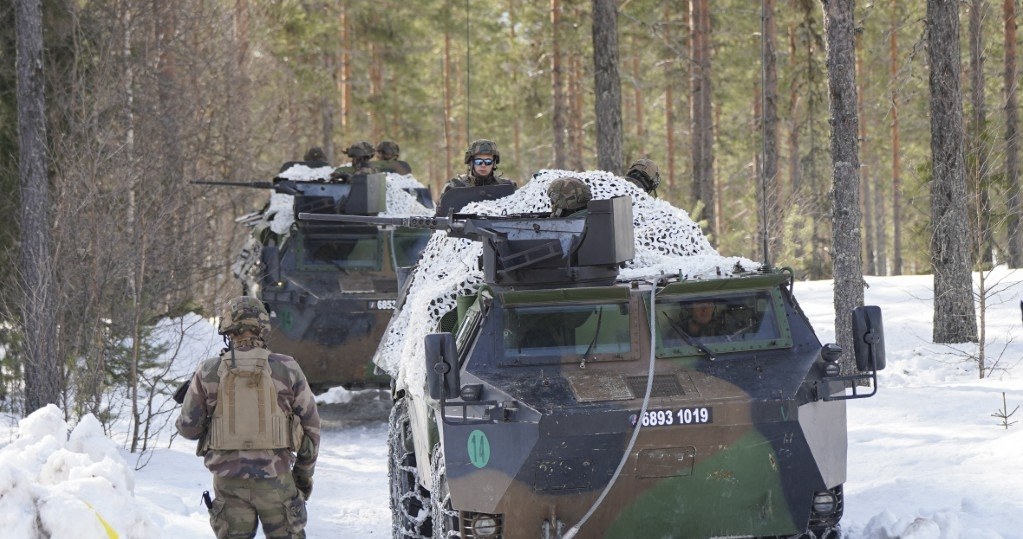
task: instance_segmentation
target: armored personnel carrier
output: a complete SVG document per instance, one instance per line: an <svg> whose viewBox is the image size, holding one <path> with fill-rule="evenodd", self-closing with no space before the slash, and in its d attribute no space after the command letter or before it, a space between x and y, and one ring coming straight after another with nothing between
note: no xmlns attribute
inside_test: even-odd
<svg viewBox="0 0 1023 539"><path fill-rule="evenodd" d="M622 179L601 173L582 175L595 193L585 214L555 219L541 212L544 187L561 173L548 170L505 200L467 206L465 215L395 219L321 217L437 229L390 328L374 361L394 376L394 404L390 419L390 482L394 537L528 538L747 537L838 537L846 475L846 399L872 396L855 382L869 380L876 389L876 371L884 367L883 332L879 308L866 306L852 313L858 342L852 353L861 374L840 376L838 345L821 345L794 297L792 274L740 258L719 256L684 212L649 197Z"/></svg>
<svg viewBox="0 0 1023 539"><path fill-rule="evenodd" d="M348 387L387 386L389 377L374 370L371 360L390 318L401 286L429 238L429 231L368 225L298 221L293 217L302 211L322 215L386 215L391 211L404 215L433 213L429 190L410 177L380 173L355 175L346 181L328 180L331 167L313 168L300 165L289 167L271 182L247 185L274 189L267 207L239 220L253 229L232 270L246 293L264 300L271 315L272 330L269 340L274 350L297 358L315 392L339 385Z"/></svg>

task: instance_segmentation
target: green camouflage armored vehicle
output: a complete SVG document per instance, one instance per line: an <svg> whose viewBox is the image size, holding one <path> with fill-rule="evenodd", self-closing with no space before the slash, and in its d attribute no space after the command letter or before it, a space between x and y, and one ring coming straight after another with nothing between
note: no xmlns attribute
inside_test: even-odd
<svg viewBox="0 0 1023 539"><path fill-rule="evenodd" d="M332 172L330 166L314 169L292 166L268 184L254 184L274 189L267 207L240 220L254 229L233 267L234 276L241 281L245 293L261 298L270 311L272 331L268 341L275 351L296 357L315 392L334 386L359 387L388 385L388 376L375 372L371 360L392 313L401 286L429 238L428 231L337 223L304 222L293 219L300 211L324 215L378 215L393 211L403 214L433 214L429 191L409 177L390 176L382 173L354 175L347 182L314 178L318 171L323 177Z"/></svg>
<svg viewBox="0 0 1023 539"><path fill-rule="evenodd" d="M531 202L557 174L545 172L500 204L468 206L479 214L367 221L446 230L435 235L374 361L394 375L394 405L390 419L390 475L394 537L530 538L587 537L838 537L846 475L846 399L870 396L855 382L869 379L876 389L876 372L885 365L880 309L868 306L853 313L858 340L854 356L862 375L839 376L839 347L821 344L794 297L791 272L768 269L745 259L718 256L685 213L653 199L623 179L595 173L586 178L596 192L585 213L553 219ZM479 266L457 263L479 256Z"/></svg>

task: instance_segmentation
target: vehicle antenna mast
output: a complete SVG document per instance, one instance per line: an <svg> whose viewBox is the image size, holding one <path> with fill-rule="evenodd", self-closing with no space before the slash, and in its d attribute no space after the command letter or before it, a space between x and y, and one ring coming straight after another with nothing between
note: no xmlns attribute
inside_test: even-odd
<svg viewBox="0 0 1023 539"><path fill-rule="evenodd" d="M771 267L771 254L768 248L767 233L772 228L768 226L767 219L770 214L767 210L767 169L766 165L767 157L767 42L767 5L765 0L760 0L760 136L761 140L760 169L760 237L763 242L764 250L764 267Z"/></svg>
<svg viewBox="0 0 1023 539"><path fill-rule="evenodd" d="M470 5L469 0L466 0L465 5L466 35L466 99L465 103L466 133L466 137L467 143L471 141L470 121L471 101L470 97L471 87L471 72L470 49L471 45L470 34Z"/></svg>

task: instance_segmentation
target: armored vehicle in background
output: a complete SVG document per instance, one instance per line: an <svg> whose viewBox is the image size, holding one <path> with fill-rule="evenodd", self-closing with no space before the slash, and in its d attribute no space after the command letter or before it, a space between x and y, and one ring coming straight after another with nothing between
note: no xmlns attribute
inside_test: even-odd
<svg viewBox="0 0 1023 539"><path fill-rule="evenodd" d="M459 279L437 265L445 248L466 259L465 242L434 235L394 325L406 330L402 344L418 338L420 354L408 354L410 343L392 347L386 338L374 361L394 371L394 404L390 420L390 482L394 537L477 538L791 537L811 533L816 537L838 537L846 475L846 399L871 396L855 382L870 379L876 389L876 371L885 366L880 309L866 306L852 313L857 334L855 356L860 375L840 376L838 345L822 345L794 298L792 273L718 255L694 237L679 242L651 235L666 222L651 214L634 215L630 196L591 201L585 214L559 219L536 213L388 219L310 215L305 217L446 230L448 236L479 241L482 272ZM642 258L652 265L654 244L684 256L662 258L652 273L625 262ZM643 198L642 211L662 209L634 187L613 186L605 194L623 193ZM455 302L445 304L440 290L423 287L450 282ZM699 234L682 211L674 226ZM535 197L527 184L516 196Z"/></svg>
<svg viewBox="0 0 1023 539"><path fill-rule="evenodd" d="M400 212L433 213L428 189L407 178L399 185L391 185L385 173L354 175L347 181L275 178L271 184L255 184L275 190L267 207L240 220L254 229L232 269L243 286L244 293L258 297L267 304L272 328L269 340L275 351L296 357L316 393L333 386L387 386L389 377L374 370L371 360L392 313L400 287L428 239L428 231L368 225L295 221L293 216L305 211L320 215L375 215L387 212L389 200ZM289 168L288 172L299 177L303 169Z"/></svg>

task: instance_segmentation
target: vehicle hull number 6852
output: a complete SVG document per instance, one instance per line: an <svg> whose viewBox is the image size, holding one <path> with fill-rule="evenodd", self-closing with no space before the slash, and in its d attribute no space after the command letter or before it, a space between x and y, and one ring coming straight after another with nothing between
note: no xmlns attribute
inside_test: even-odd
<svg viewBox="0 0 1023 539"><path fill-rule="evenodd" d="M649 410L645 412L642 421L642 426L647 427L702 424L708 424L713 422L712 408L708 407L690 407L671 410ZM634 425L635 416L631 418Z"/></svg>

